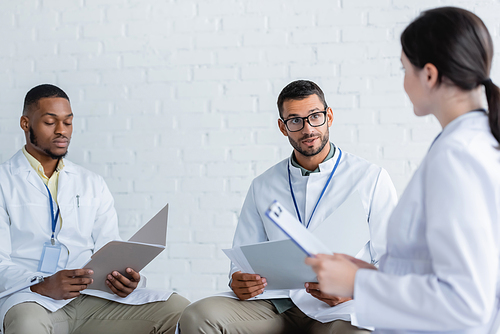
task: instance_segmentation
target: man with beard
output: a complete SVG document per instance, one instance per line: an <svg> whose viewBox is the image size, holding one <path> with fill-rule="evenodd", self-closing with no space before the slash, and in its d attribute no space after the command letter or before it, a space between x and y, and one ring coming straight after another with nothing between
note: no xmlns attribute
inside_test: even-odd
<svg viewBox="0 0 500 334"><path fill-rule="evenodd" d="M92 271L81 269L94 252L111 240L119 240L117 217L112 197L102 177L64 159L71 139L73 116L68 96L58 87L46 84L35 87L27 93L20 124L25 133L26 145L11 158L0 166L0 293L20 284L27 283L42 276L44 281L0 299L0 323L6 333L153 333L173 333L178 319L182 311L189 302L179 295L145 289L145 279L131 268L127 268L128 278L116 271L109 273L106 282L112 293L95 290L85 290L92 281Z"/></svg>
<svg viewBox="0 0 500 334"><path fill-rule="evenodd" d="M317 227L332 224L331 215L353 192L358 191L366 213L370 234L370 240L357 256L376 265L386 248L386 222L397 200L395 189L386 171L381 168L342 150L329 141L329 129L333 121L333 112L326 102L322 90L312 81L300 80L291 83L284 88L278 98L279 119L278 126L283 135L287 136L293 148L291 156L272 167L254 180L251 185L241 211L232 246L239 246L283 239L285 235L265 216L265 211L274 200L278 200L287 210L295 214L298 220L313 232ZM351 324L353 309L352 300L322 293L315 282L306 283L304 289L264 292L267 284L266 278L256 274L243 273L233 264L230 273L230 286L233 291L225 296L217 296L206 298L188 306L180 318L180 328L183 333L361 333L368 332Z"/></svg>

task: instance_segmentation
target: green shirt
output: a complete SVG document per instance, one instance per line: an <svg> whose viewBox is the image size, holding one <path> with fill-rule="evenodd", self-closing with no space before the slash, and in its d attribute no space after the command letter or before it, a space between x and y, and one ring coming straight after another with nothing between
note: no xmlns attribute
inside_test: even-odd
<svg viewBox="0 0 500 334"><path fill-rule="evenodd" d="M319 165L314 171L310 171L301 166L297 161L294 153L292 153L291 160L291 165L295 167L300 168L301 171L303 176L308 176L312 173L320 172L320 170ZM335 152L335 147L331 142L330 144L330 150L327 156L323 161L324 162L330 159L334 156Z"/></svg>

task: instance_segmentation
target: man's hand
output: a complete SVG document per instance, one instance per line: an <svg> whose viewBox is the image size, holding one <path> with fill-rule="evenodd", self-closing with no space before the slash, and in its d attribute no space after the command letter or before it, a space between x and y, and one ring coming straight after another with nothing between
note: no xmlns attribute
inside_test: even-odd
<svg viewBox="0 0 500 334"><path fill-rule="evenodd" d="M338 305L347 301L352 300L352 298L348 298L338 297L327 294L323 292L319 289L319 285L318 283L308 282L309 283L305 283L306 292L310 294L314 297L327 304L332 307Z"/></svg>
<svg viewBox="0 0 500 334"><path fill-rule="evenodd" d="M130 293L134 291L138 284L140 280L140 274L130 268L126 268L126 272L131 276L131 280L121 274L117 271L113 271L110 275L109 273L106 280L106 285L117 295L121 297L127 297Z"/></svg>
<svg viewBox="0 0 500 334"><path fill-rule="evenodd" d="M352 298L354 291L354 283L357 270L361 268L373 269L375 267L363 261L355 259L346 255L337 253L332 255L324 254L318 254L314 257L307 257L305 263L311 266L313 270L317 275L319 283L320 290L326 293L337 296Z"/></svg>
<svg viewBox="0 0 500 334"><path fill-rule="evenodd" d="M232 278L231 287L234 292L240 300L245 300L256 296L264 292L265 287L267 284L266 278L261 278L259 275L255 274L241 273L241 271L233 273Z"/></svg>
<svg viewBox="0 0 500 334"><path fill-rule="evenodd" d="M93 270L83 269L77 269L75 270L62 270L48 277L44 278L44 281L31 287L31 291L57 300L70 299L79 296L81 291L86 289L88 285L92 283L93 279L89 277L93 274Z"/></svg>
<svg viewBox="0 0 500 334"><path fill-rule="evenodd" d="M359 267L357 268L369 269L374 270L378 270L378 268L372 264L356 258L346 254L336 254L343 257L349 260L353 263Z"/></svg>

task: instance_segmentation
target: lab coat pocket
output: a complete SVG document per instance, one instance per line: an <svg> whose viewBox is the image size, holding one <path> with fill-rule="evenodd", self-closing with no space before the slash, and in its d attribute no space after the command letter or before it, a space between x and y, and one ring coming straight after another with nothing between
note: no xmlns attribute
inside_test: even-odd
<svg viewBox="0 0 500 334"><path fill-rule="evenodd" d="M99 206L99 199L90 197L82 197L76 196L75 202L77 221L76 227L81 235L87 237L91 237L92 232L97 210Z"/></svg>

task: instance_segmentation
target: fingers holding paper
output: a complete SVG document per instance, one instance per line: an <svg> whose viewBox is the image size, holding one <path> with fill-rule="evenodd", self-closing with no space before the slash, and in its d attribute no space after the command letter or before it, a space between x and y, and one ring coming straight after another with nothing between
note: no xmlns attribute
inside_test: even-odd
<svg viewBox="0 0 500 334"><path fill-rule="evenodd" d="M353 294L355 277L357 270L361 268L361 266L351 261L350 257L340 254L329 255L323 254L319 254L314 257L310 257L306 258L306 264L310 265L317 275L320 291L327 294L342 297L347 297L352 298Z"/></svg>
<svg viewBox="0 0 500 334"><path fill-rule="evenodd" d="M121 297L126 297L135 290L140 280L140 274L132 269L127 267L126 273L132 277L130 279L126 277L117 271L113 271L113 272L107 275L106 284L112 291L112 292Z"/></svg>
<svg viewBox="0 0 500 334"><path fill-rule="evenodd" d="M309 283L305 283L306 292L310 294L314 297L324 302L330 306L332 307L338 305L347 301L352 300L352 298L346 297L339 297L331 295L328 294L320 290L319 284L318 283L308 282Z"/></svg>
<svg viewBox="0 0 500 334"><path fill-rule="evenodd" d="M93 273L93 270L81 269L77 269L73 270L62 270L48 277L44 278L44 281L30 287L31 291L57 300L69 299L74 298L80 295L80 291L85 290L93 281L91 277Z"/></svg>
<svg viewBox="0 0 500 334"><path fill-rule="evenodd" d="M265 287L267 283L266 279L259 276L260 275L255 274L241 273L241 271L233 273L232 278L231 287L233 291L240 300L245 300L256 296L264 292Z"/></svg>

